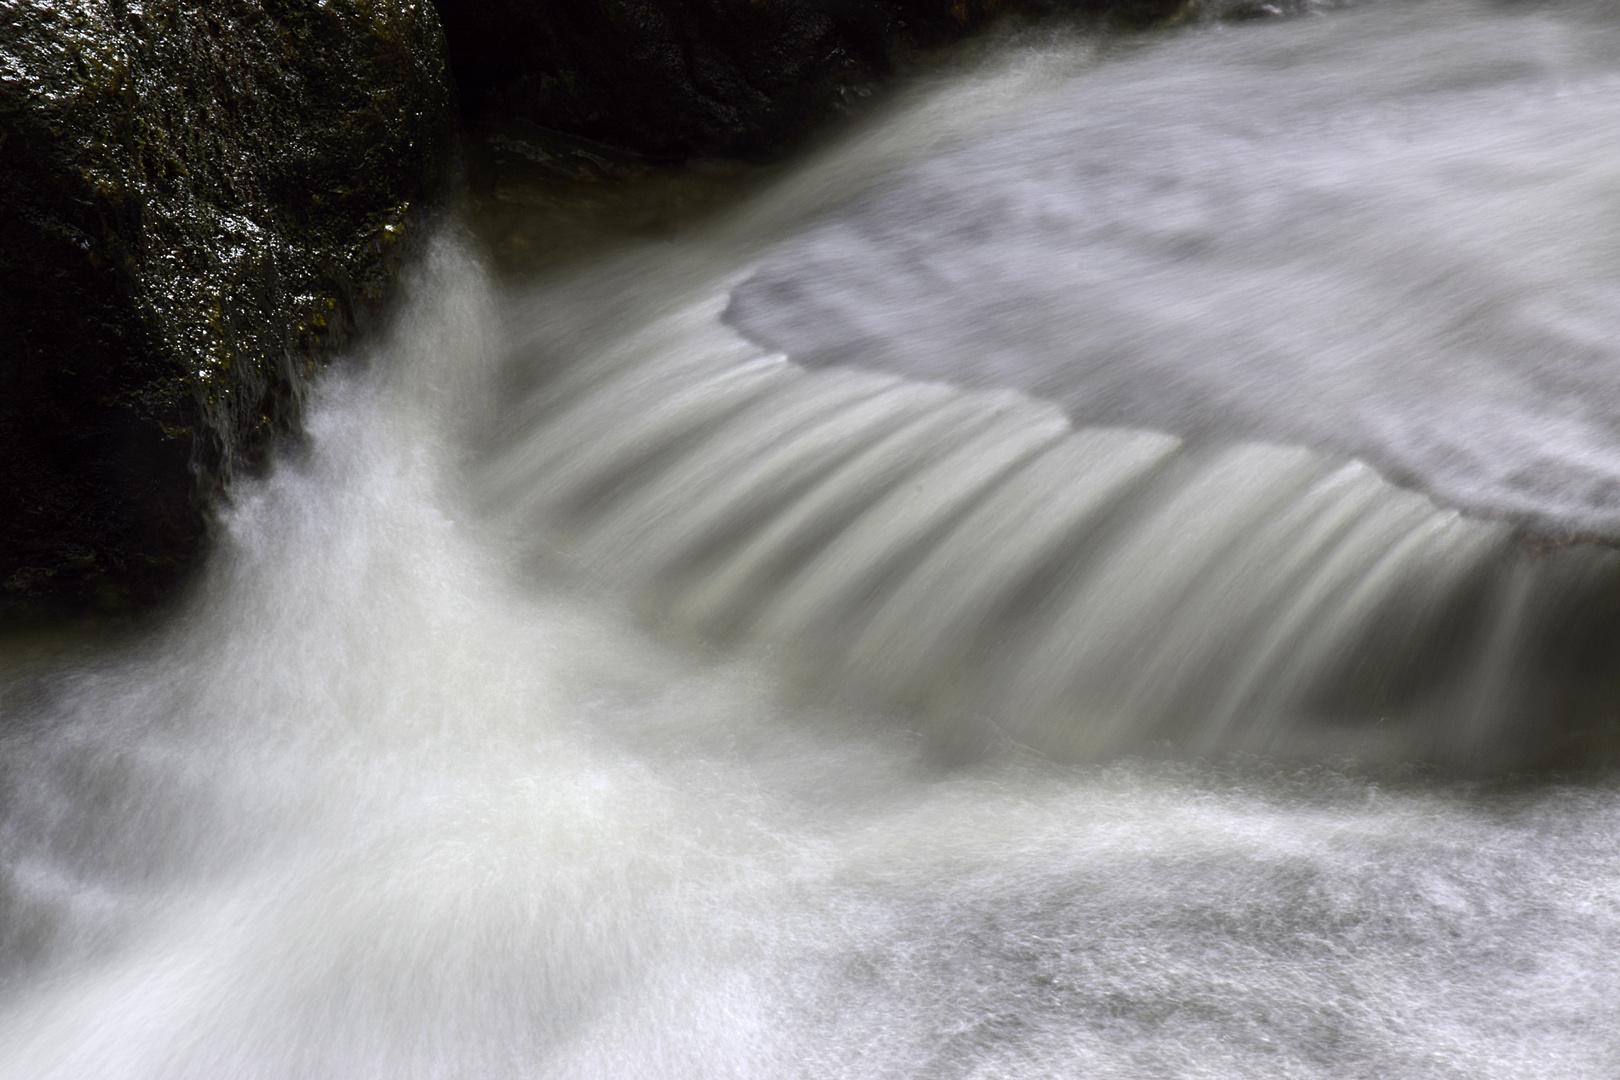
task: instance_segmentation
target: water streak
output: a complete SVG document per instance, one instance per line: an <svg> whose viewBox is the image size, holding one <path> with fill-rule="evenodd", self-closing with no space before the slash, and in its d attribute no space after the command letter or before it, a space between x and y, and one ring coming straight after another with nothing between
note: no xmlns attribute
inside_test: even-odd
<svg viewBox="0 0 1620 1080"><path fill-rule="evenodd" d="M868 226L894 193L943 182L970 224L996 186L976 186L970 164L986 145L1036 138L1020 161L1054 160L1043 139L1058 130L1161 143L1166 88L1187 109L1181 189L1232 194L1221 156L1235 144L1271 146L1280 165L1240 186L1254 205L1297 209L1299 174L1322 149L1446 130L1440 159L1396 147L1353 164L1375 195L1345 228L1417 200L1352 244L1334 273L1411 304L1337 305L1320 324L1255 303L1250 328L1297 344L1350 335L1447 344L1430 319L1434 265L1404 261L1371 239L1417 222L1411 243L1455 270L1449 287L1513 296L1600 361L1613 281L1599 250L1612 160L1585 124L1612 107L1593 91L1609 24L1583 7L1384 3L1257 30L1200 30L1122 58L1085 41L1013 42L987 66L924 86L705 231L572 267L565 280L495 286L461 240L443 241L390 338L322 383L308 445L239 491L194 597L138 640L36 655L7 643L0 694L0 1078L680 1077L1608 1077L1619 1067L1620 803L1612 783L1447 779L1424 764L1489 771L1601 761L1614 747L1620 555L1601 545L1532 545L1505 519L1461 512L1444 470L1414 478L1268 412L1265 432L1091 415L1034 384L974 381L953 327L988 315L962 288L937 310L940 334L919 330L912 278L844 291L838 320L879 310L875 350L850 367L771 341L760 282L823 280L827 236ZM1199 254L1151 232L1135 206L1142 157L1082 138L1113 192L1122 261L1185 285L1213 272L1240 294L1253 289L1231 254ZM1481 140L1477 162L1498 178L1507 132L1533 168L1503 237L1515 256L1460 267L1445 244L1462 237L1498 253L1460 144ZM1443 430L1489 442L1468 393L1395 413L1403 440L1432 416ZM994 236L940 237L947 222L921 221L919 273L973 259ZM1513 458L1552 415L1539 388L1496 453ZM1592 447L1590 430L1533 466L1544 480L1585 468L1568 447ZM1038 353L1057 339L1038 321L991 337ZM1215 223L1216 248L1261 234L1264 214ZM1151 363L1137 373L1143 397L1180 390Z"/></svg>

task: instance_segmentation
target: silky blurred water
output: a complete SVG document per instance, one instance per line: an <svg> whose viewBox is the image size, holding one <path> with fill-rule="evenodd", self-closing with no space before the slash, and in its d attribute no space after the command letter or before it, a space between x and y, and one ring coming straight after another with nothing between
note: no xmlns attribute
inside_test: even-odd
<svg viewBox="0 0 1620 1080"><path fill-rule="evenodd" d="M1613 17L1599 6L1390 2L1260 25L1196 27L1137 47L1030 30L926 78L733 210L678 237L628 245L537 279L496 280L454 226L416 268L397 326L322 381L306 444L236 491L205 576L181 607L132 637L7 645L0 755L0 1076L21 1078L698 1077L1609 1077L1620 1067L1620 795L1601 768L1616 744L1617 559L1605 544L1554 542L1610 529L1607 364L1614 295Z"/></svg>

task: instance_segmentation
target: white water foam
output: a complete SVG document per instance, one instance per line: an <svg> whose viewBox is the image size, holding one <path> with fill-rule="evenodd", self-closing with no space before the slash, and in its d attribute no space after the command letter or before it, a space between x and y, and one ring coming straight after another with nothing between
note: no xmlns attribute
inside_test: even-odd
<svg viewBox="0 0 1620 1080"><path fill-rule="evenodd" d="M1295 442L1358 457L1474 513L1512 517L1549 531L1620 535L1620 344L1620 151L1609 134L1620 122L1620 23L1609 6L1401 3L1228 34L1198 34L1070 78L987 132L890 177L817 225L778 244L757 275L739 289L730 316L748 335L806 364L856 366L980 387L1014 387L1058 403L1079 423L1144 425L1185 435Z"/></svg>
<svg viewBox="0 0 1620 1080"><path fill-rule="evenodd" d="M71 661L10 664L0 766L0 1076L21 1078L710 1077L1606 1077L1620 1064L1613 951L1620 942L1620 802L1611 784L1485 784L1260 760L1057 765L1137 747L1490 763L1527 761L1609 717L1614 555L1596 547L1532 553L1502 524L1467 519L1346 460L1271 442L1199 447L1146 429L1078 428L1054 406L1013 391L971 391L874 372L807 371L740 338L719 316L767 243L851 185L961 133L937 100L899 118L915 150L886 147L881 124L705 235L499 297L458 244L444 243L421 271L403 323L370 362L332 374L312 409L310 446L240 493L199 594L145 640ZM1060 54L955 88L986 116L1017 109L1024 90L1091 63Z"/></svg>

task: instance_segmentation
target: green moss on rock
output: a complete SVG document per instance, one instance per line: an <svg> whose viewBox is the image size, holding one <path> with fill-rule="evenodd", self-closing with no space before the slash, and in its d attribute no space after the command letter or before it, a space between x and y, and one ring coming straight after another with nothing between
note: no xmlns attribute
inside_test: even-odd
<svg viewBox="0 0 1620 1080"><path fill-rule="evenodd" d="M210 497L276 433L295 428L302 391L315 365L379 299L445 173L452 102L437 15L424 0L213 0L0 0L0 615L136 608L166 592L199 555Z"/></svg>

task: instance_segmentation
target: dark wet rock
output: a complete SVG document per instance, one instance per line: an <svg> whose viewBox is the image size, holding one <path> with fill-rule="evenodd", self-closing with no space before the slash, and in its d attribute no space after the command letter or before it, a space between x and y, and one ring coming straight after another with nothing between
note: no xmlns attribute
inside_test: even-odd
<svg viewBox="0 0 1620 1080"><path fill-rule="evenodd" d="M452 103L436 14L422 0L214 0L0 0L0 616L136 608L169 590L199 555L212 495L277 434L295 428L301 389L313 368L383 296L389 275L421 225L444 168Z"/></svg>
<svg viewBox="0 0 1620 1080"><path fill-rule="evenodd" d="M1130 25L1168 18L1189 4L1184 0L554 0L442 0L439 4L464 111L473 116L520 118L541 126L676 160L691 154L744 158L763 158L785 148L827 107L888 72L897 50L946 41L980 24L999 7L1103 14Z"/></svg>

